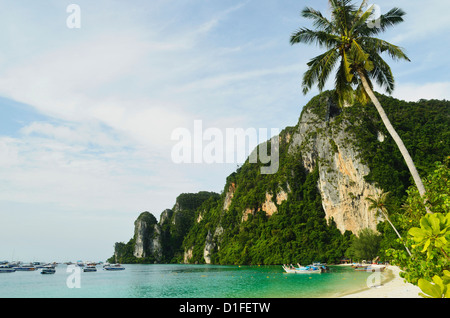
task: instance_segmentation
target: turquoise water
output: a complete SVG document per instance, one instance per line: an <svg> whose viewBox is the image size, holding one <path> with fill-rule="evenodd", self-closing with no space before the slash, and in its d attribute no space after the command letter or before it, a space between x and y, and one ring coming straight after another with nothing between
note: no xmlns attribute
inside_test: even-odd
<svg viewBox="0 0 450 318"><path fill-rule="evenodd" d="M304 298L337 297L349 292L364 289L370 273L353 271L350 267L331 266L331 272L320 274L286 274L280 266L240 266L186 265L124 265L127 269L123 271L105 271L99 265L96 272L82 272L78 274L71 272L67 272L67 265L58 265L56 269L56 274L50 275L43 275L37 270L33 272L26 272L4 273L0 274L0 298L7 298L115 298ZM75 283L79 283L79 288L68 288Z"/></svg>

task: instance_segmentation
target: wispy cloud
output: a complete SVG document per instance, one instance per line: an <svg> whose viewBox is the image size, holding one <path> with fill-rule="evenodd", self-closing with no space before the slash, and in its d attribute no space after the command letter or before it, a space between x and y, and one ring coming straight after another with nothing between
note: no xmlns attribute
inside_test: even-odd
<svg viewBox="0 0 450 318"><path fill-rule="evenodd" d="M433 82L429 83L403 83L397 87L393 95L398 98L403 100L410 101L417 101L421 99L443 99L450 100L450 82Z"/></svg>

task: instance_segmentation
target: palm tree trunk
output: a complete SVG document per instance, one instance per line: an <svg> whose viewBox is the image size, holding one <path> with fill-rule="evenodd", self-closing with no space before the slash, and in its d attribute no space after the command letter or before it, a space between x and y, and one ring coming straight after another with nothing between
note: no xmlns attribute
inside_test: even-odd
<svg viewBox="0 0 450 318"><path fill-rule="evenodd" d="M423 197L426 192L422 181L411 157L403 142L400 137L395 130L388 118L385 112L377 98L374 93L365 76L362 72L359 72L360 79L366 92L375 106L385 126L397 145L407 165L416 185L420 195ZM430 213L430 212L427 207L427 212Z"/></svg>
<svg viewBox="0 0 450 318"><path fill-rule="evenodd" d="M388 216L384 213L383 213L382 209L379 209L379 210L384 216L394 230L398 237L402 240L403 244L409 255L410 256L412 256L410 251L404 242L402 237L397 230L393 224L390 220Z"/></svg>

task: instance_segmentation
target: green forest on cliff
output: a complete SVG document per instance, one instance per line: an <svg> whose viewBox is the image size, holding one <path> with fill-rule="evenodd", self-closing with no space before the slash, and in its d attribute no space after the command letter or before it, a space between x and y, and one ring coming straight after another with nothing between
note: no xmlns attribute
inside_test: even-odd
<svg viewBox="0 0 450 318"><path fill-rule="evenodd" d="M349 232L341 233L333 222L325 219L321 196L317 186L318 176L317 168L311 173L307 173L302 162L301 149L289 153L289 136L293 134L297 127L287 127L280 135L280 169L275 175L261 175L260 165L247 162L228 177L222 194L186 194L179 198L191 202L178 212L185 213L182 223L178 222L176 230L169 222L163 229L163 263L183 263L184 252L192 247L190 263L205 263L204 252L208 236L210 247L210 260L212 264L269 264L325 262L330 263L339 262L349 249L354 235ZM369 104L365 106L358 104L331 112L327 101L335 96L333 91L327 91L313 98L304 108L311 110L330 125L339 125L344 120L353 123L346 129L350 137L346 141L359 152L360 158L371 170L365 179L388 193L390 219L398 225L404 212L403 205L407 199L407 190L413 183L405 163L398 149L386 130L373 105ZM377 94L390 119L403 140L423 178L432 173L436 162L444 160L450 153L450 101L422 100L415 102L407 102L383 95ZM133 237L129 242L116 244L115 256L108 260L126 263L153 263L155 258L138 259L133 256L134 241ZM389 248L402 249L392 228L385 221L377 225L382 237L379 246L379 255L383 258ZM280 188L288 193L288 199L277 206L277 212L268 217L261 208L268 192L276 193ZM232 184L238 185L228 210L224 211L224 202L227 191ZM244 221L242 212L247 209L253 210ZM383 143L378 140L380 132L386 137ZM215 235L219 228L221 233Z"/></svg>

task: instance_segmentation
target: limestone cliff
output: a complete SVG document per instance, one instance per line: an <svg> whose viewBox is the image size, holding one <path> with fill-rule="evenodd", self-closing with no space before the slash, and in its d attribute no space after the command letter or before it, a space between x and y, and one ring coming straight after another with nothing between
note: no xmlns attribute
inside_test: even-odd
<svg viewBox="0 0 450 318"><path fill-rule="evenodd" d="M161 260L162 256L161 235L161 231L160 227L157 223L156 219L151 213L147 212L143 212L134 223L135 227L134 241L135 241L134 249L133 254L136 258L145 258L150 256L154 257L155 261L158 262Z"/></svg>
<svg viewBox="0 0 450 318"><path fill-rule="evenodd" d="M347 132L348 126L356 124L339 117L327 115L325 121L320 112L316 112L311 108L305 108L300 119L299 123L290 145L290 153L300 148L305 168L311 173L317 165L320 177L318 185L322 198L322 202L327 219L333 218L337 226L342 233L347 230L356 233L365 228L376 230L376 226L379 221L374 211L369 211L367 197L376 195L381 190L363 179L370 171L369 167L361 162L359 153L354 144L352 135ZM329 111L333 109L332 103ZM325 99L322 103L329 102Z"/></svg>
<svg viewBox="0 0 450 318"><path fill-rule="evenodd" d="M195 194L182 194L178 196L174 205L173 209L166 209L161 213L159 223L154 215L149 212L145 212L141 213L134 223L134 236L127 244L123 243L116 243L114 249L113 262L130 263L168 263L173 262L173 259L179 257L181 253L181 246L186 233L190 230L194 217L195 210L201 206L203 202L211 198L217 198L218 194L211 192L202 192Z"/></svg>

